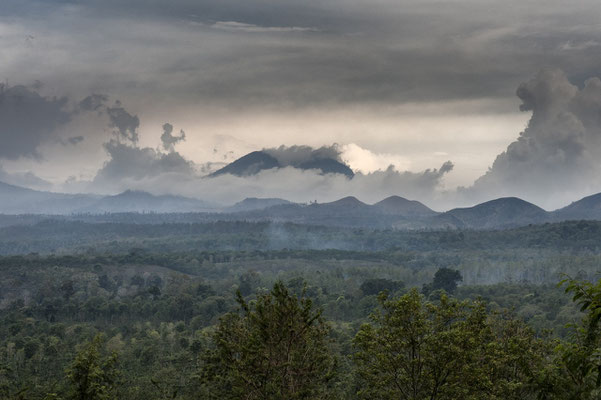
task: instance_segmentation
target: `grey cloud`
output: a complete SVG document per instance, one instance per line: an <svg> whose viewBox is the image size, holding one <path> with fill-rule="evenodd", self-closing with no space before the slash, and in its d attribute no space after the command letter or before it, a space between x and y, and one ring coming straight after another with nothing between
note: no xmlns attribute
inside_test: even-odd
<svg viewBox="0 0 601 400"><path fill-rule="evenodd" d="M134 145L125 144L113 139L105 144L105 148L109 156L109 160L105 164L98 172L93 183L101 187L110 187L113 185L118 185L123 181L138 181L166 174L179 174L189 176L193 176L195 173L192 163L185 159L177 152L162 153L150 148L141 148Z"/></svg>
<svg viewBox="0 0 601 400"><path fill-rule="evenodd" d="M9 86L2 84L0 88L0 137L1 141L0 150L0 158L15 160L21 157L40 157L38 150L40 145L57 137L57 129L71 120L72 112L67 109L67 98L45 97L25 86Z"/></svg>
<svg viewBox="0 0 601 400"><path fill-rule="evenodd" d="M441 183L445 175L453 169L452 162L447 162L437 169L430 169L420 172L398 171L392 166L387 169L365 174L357 173L352 180L341 174L321 174L315 170L302 170L290 166L300 161L300 156L338 156L337 146L315 149L305 146L282 147L270 150L284 162L288 162L288 167L266 170L252 176L240 177L227 174L211 178L201 175L205 166L196 166L176 152L162 153L150 148L141 148L112 140L105 145L110 158L87 188L97 192L118 192L128 189L144 190L158 194L180 194L223 204L230 204L247 197L280 197L299 202L306 202L314 200L329 201L350 195L356 196L365 201L374 202L391 195L399 195L433 204L439 200Z"/></svg>
<svg viewBox="0 0 601 400"><path fill-rule="evenodd" d="M499 195L513 195L522 196L543 205L552 206L565 200L568 195L573 199L579 194L601 190L601 183L598 178L601 174L601 161L598 156L601 152L601 80L594 78L587 79L582 88L573 85L560 69L544 69L528 82L521 84L517 90L517 96L522 100L521 111L532 111L532 116L526 128L515 141L511 143L503 153L499 154L489 171L475 182L474 187L468 190L476 194L492 196Z"/></svg>
<svg viewBox="0 0 601 400"><path fill-rule="evenodd" d="M174 147L177 143L185 140L185 132L181 129L179 136L175 136L172 134L173 130L173 126L169 123L165 123L163 126L163 134L160 136L164 149L169 152L174 152Z"/></svg>
<svg viewBox="0 0 601 400"><path fill-rule="evenodd" d="M79 135L81 136L76 136L70 137L66 139L59 139L59 144L60 142L63 146L67 146L70 145L74 146L80 143L85 140L84 136Z"/></svg>
<svg viewBox="0 0 601 400"><path fill-rule="evenodd" d="M88 96L79 102L79 106L81 110L88 111L96 111L101 112L105 110L105 104L108 100L108 96L100 94L93 94Z"/></svg>
<svg viewBox="0 0 601 400"><path fill-rule="evenodd" d="M135 144L139 139L138 129L140 124L140 120L136 115L132 115L123 108L120 101L116 100L114 107L107 107L106 110L110 120L110 126L115 129L115 134L120 138L128 140Z"/></svg>
<svg viewBox="0 0 601 400"><path fill-rule="evenodd" d="M164 93L166 97L230 105L294 107L341 103L380 103L421 102L490 97L510 98L517 83L542 65L557 65L574 77L586 76L597 70L601 57L594 44L601 43L601 31L598 27L599 3L587 0L578 7L558 2L535 0L526 6L519 2L478 2L463 0L450 2L428 1L420 2L383 0L376 7L364 1L352 0L274 2L265 0L174 0L169 2L141 0L104 1L94 0L66 5L62 2L51 3L58 10L41 19L32 10L43 6L31 0L22 0L23 6L13 5L12 12L24 16L27 29L40 26L37 38L49 32L60 36L54 39L74 56L73 68L53 69L52 76L68 85L84 84L103 88L123 98L129 92L142 97L152 91ZM97 36L75 35L86 31L90 23L96 23L103 32ZM102 48L107 42L112 46L109 54L96 54L89 50ZM281 31L315 29L309 34L282 35ZM20 74L27 70L17 62L13 73ZM542 8L546 10L544 19L539 15ZM147 64L138 60L153 60Z"/></svg>

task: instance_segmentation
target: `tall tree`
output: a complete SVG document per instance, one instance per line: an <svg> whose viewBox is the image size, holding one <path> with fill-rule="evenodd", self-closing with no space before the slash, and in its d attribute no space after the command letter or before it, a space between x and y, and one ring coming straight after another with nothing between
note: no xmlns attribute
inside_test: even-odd
<svg viewBox="0 0 601 400"><path fill-rule="evenodd" d="M117 353L113 353L107 357L103 357L101 353L102 344L104 340L102 335L96 335L92 341L84 346L78 353L69 369L67 371L67 376L71 386L71 390L68 398L75 400L102 400L115 398L114 392L119 374L116 367L117 359Z"/></svg>
<svg viewBox="0 0 601 400"><path fill-rule="evenodd" d="M291 294L282 282L277 282L269 293L258 295L257 300L249 305L238 292L239 313L229 313L221 319L212 338L214 346L208 350L202 359L203 363L201 377L205 398L252 399L322 399L329 398L328 388L335 374L336 363L329 346L329 328L321 315L321 311L314 308L311 300L302 295L298 297Z"/></svg>

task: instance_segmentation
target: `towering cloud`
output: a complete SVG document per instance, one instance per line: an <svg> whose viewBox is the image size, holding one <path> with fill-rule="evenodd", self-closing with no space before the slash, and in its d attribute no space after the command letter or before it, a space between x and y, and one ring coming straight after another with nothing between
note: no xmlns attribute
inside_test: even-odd
<svg viewBox="0 0 601 400"><path fill-rule="evenodd" d="M15 160L21 157L40 157L38 149L41 144L57 138L58 134L57 129L71 119L72 111L68 110L67 98L45 97L32 88L24 86L10 86L2 84L0 88L0 158Z"/></svg>
<svg viewBox="0 0 601 400"><path fill-rule="evenodd" d="M499 154L488 172L476 181L471 191L480 196L519 195L551 207L588 192L601 190L601 160L599 156L601 152L601 80L594 78L586 80L582 88L570 83L564 73L557 69L543 69L533 79L520 85L516 95L522 100L521 111L532 111L532 116L526 128L515 141L511 143L503 153Z"/></svg>
<svg viewBox="0 0 601 400"><path fill-rule="evenodd" d="M102 190L126 187L130 184L171 174L177 174L185 176L194 176L195 172L192 163L184 158L177 152L162 153L151 148L127 144L112 139L104 146L110 158L98 172L94 180L94 184L98 185L98 189ZM170 179L165 178L165 183Z"/></svg>

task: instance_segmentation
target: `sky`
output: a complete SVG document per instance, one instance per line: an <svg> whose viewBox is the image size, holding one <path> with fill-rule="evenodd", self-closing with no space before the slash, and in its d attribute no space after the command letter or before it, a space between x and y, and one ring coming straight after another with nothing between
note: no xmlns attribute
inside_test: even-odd
<svg viewBox="0 0 601 400"><path fill-rule="evenodd" d="M501 196L518 196L551 210L601 190L601 5L598 1L378 0L168 0L2 0L0 8L0 181L39 189L68 192L116 193L128 189L185 195L229 204L249 196L328 201L350 194L370 203L393 194L419 200L439 210L468 205ZM358 173L353 179L285 168L245 178L233 177L206 178L208 173L253 150L279 149L290 154L300 147L325 148Z"/></svg>

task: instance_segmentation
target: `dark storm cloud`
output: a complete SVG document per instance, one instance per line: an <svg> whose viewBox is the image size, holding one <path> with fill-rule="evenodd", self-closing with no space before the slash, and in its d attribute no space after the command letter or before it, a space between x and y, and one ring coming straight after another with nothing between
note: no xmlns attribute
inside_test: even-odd
<svg viewBox="0 0 601 400"><path fill-rule="evenodd" d="M72 112L67 109L67 98L44 97L36 91L25 86L9 86L2 84L0 88L0 158L15 160L21 157L39 157L38 148L41 144L57 138L57 129L71 119Z"/></svg>
<svg viewBox="0 0 601 400"><path fill-rule="evenodd" d="M601 157L601 79L594 77L586 80L581 88L571 83L562 70L554 69L544 69L529 81L518 86L517 95L522 101L520 110L532 112L532 116L526 128L515 141L510 144L504 152L497 157L489 171L477 181L471 190L488 196L501 195L521 195L547 204L550 198L570 194L601 190Z"/></svg>
<svg viewBox="0 0 601 400"><path fill-rule="evenodd" d="M339 103L371 103L425 102L488 97L509 97L517 84L542 65L554 65L563 69L580 84L580 78L592 75L601 61L601 32L597 22L601 4L590 0L580 2L578 7L561 1L504 2L463 0L455 1L407 1L379 0L374 4L360 0L302 1L275 2L264 0L174 0L169 2L146 0L91 0L84 2L9 1L11 13L38 23L55 33L63 32L68 43L73 33L84 33L92 23L105 33L97 36L80 35L69 51L91 68L76 71L87 78L75 82L92 82L139 95L155 90L184 99L231 105L292 107ZM72 85L72 71L53 72Z"/></svg>

